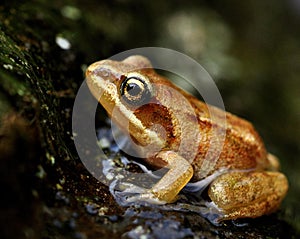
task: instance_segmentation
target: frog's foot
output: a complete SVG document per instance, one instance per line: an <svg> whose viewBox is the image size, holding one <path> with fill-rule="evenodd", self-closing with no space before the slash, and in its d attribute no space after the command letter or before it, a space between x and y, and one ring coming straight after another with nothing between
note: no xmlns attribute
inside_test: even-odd
<svg viewBox="0 0 300 239"><path fill-rule="evenodd" d="M134 194L134 195L125 196L127 204L131 204L139 202L142 203L147 203L161 205L166 203L166 202L159 199L153 193L148 190L143 193ZM122 193L124 193L123 191Z"/></svg>
<svg viewBox="0 0 300 239"><path fill-rule="evenodd" d="M286 193L288 188L288 183L286 177L282 174L278 172L256 171L250 172L232 172L224 174L217 178L209 187L208 194L212 201L224 216L219 220L224 220L242 218L253 218L272 213L279 208L280 204Z"/></svg>
<svg viewBox="0 0 300 239"><path fill-rule="evenodd" d="M117 182L111 184L110 189L113 195L117 196L116 200L124 195L124 199L119 201L122 205L126 204L130 204L130 202L140 201L152 203L157 204L161 204L170 203L175 201L179 192L188 182L191 178L193 174L193 169L189 162L175 152L169 151L163 151L158 153L156 157L165 162L166 166L165 166L168 170L161 178L158 182L157 182L149 189L141 188L132 184L130 185L125 185L123 184L118 186L123 192L118 192L115 190ZM125 190L122 189L122 185L124 186Z"/></svg>
<svg viewBox="0 0 300 239"><path fill-rule="evenodd" d="M138 186L130 183L125 182L119 183L117 180L110 184L110 191L111 193L115 198L118 203L123 206L129 206L136 203L141 203L160 204L164 204L167 202L158 199L149 189ZM120 188L124 190L120 191ZM118 190L115 189L118 188Z"/></svg>

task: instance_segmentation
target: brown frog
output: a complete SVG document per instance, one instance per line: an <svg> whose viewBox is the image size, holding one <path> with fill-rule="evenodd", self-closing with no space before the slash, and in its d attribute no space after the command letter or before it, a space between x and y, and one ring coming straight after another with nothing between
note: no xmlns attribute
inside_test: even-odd
<svg viewBox="0 0 300 239"><path fill-rule="evenodd" d="M86 72L86 79L91 92L98 100L121 130L128 132L138 148L139 152L151 166L158 168L165 167L169 169L152 188L139 195L136 199L161 203L169 203L175 201L178 193L188 182L209 179L208 195L214 206L222 213L221 220L234 219L248 217L254 218L262 215L271 213L278 209L288 190L288 182L284 174L278 172L279 162L276 157L267 152L261 138L249 122L236 116L204 103L173 84L166 78L156 73L148 59L138 55L129 57L122 61L103 60L90 65ZM219 144L218 130L225 135L219 153L208 155L209 147ZM223 114L226 124L221 119ZM215 115L213 121L211 115Z"/></svg>

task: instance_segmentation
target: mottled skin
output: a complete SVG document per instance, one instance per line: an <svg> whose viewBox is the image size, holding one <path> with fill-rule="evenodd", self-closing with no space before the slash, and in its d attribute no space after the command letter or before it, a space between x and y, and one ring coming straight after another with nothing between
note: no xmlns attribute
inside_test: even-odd
<svg viewBox="0 0 300 239"><path fill-rule="evenodd" d="M151 63L145 58L141 56L132 56L121 62L108 60L97 62L89 66L86 72L88 86L93 94L123 131L129 132L134 142L141 146L149 146L137 149L150 165L157 168L168 167L169 171L149 190L139 196L138 200L158 199L162 202L171 202L175 200L178 193L190 180L195 181L201 180L214 173L225 169L223 174L215 178L209 186L208 195L220 211L223 220L247 217L256 217L273 212L278 208L288 189L288 183L286 177L278 171L279 165L277 158L267 152L261 139L253 127L249 122L215 107L207 105L174 85L167 79L156 73L151 67ZM133 78L132 83L141 78L151 94L143 104L136 100L134 104L130 101L140 92L130 93L129 100L124 92L124 81ZM224 142L220 142L217 132L224 132ZM207 155L209 147L217 147L211 153ZM207 164L203 162L212 162Z"/></svg>

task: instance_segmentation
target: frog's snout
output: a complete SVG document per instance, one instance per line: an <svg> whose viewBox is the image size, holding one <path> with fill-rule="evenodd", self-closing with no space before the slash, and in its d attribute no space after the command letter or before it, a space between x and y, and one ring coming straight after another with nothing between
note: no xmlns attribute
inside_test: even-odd
<svg viewBox="0 0 300 239"><path fill-rule="evenodd" d="M106 80L110 78L111 73L111 69L107 66L105 65L105 61L100 61L92 64L87 68L86 72L86 76L87 78L96 77L106 79Z"/></svg>

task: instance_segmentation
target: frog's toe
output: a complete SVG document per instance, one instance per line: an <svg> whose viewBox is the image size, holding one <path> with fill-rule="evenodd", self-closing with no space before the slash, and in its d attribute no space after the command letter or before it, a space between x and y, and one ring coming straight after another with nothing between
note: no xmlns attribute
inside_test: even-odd
<svg viewBox="0 0 300 239"><path fill-rule="evenodd" d="M127 194L140 194L146 192L147 189L136 185L135 184L127 183L122 183L119 187L122 191L122 193Z"/></svg>
<svg viewBox="0 0 300 239"><path fill-rule="evenodd" d="M152 204L164 204L167 202L158 199L153 193L149 192L145 193L143 193L128 197L126 200L130 203L131 202L144 202Z"/></svg>
<svg viewBox="0 0 300 239"><path fill-rule="evenodd" d="M158 199L150 190L130 183L125 183L125 182L117 186L112 184L110 188L110 191L118 203L123 206L128 206L138 202L144 202L154 204L163 204L167 203L163 201Z"/></svg>
<svg viewBox="0 0 300 239"><path fill-rule="evenodd" d="M115 199L119 202L118 203L124 206L128 206L133 204L136 203L141 203L160 204L165 204L166 202L159 200L155 195L150 192L147 192L146 189L144 189L145 193L129 192L130 190L127 189L123 191L116 191L114 194Z"/></svg>

